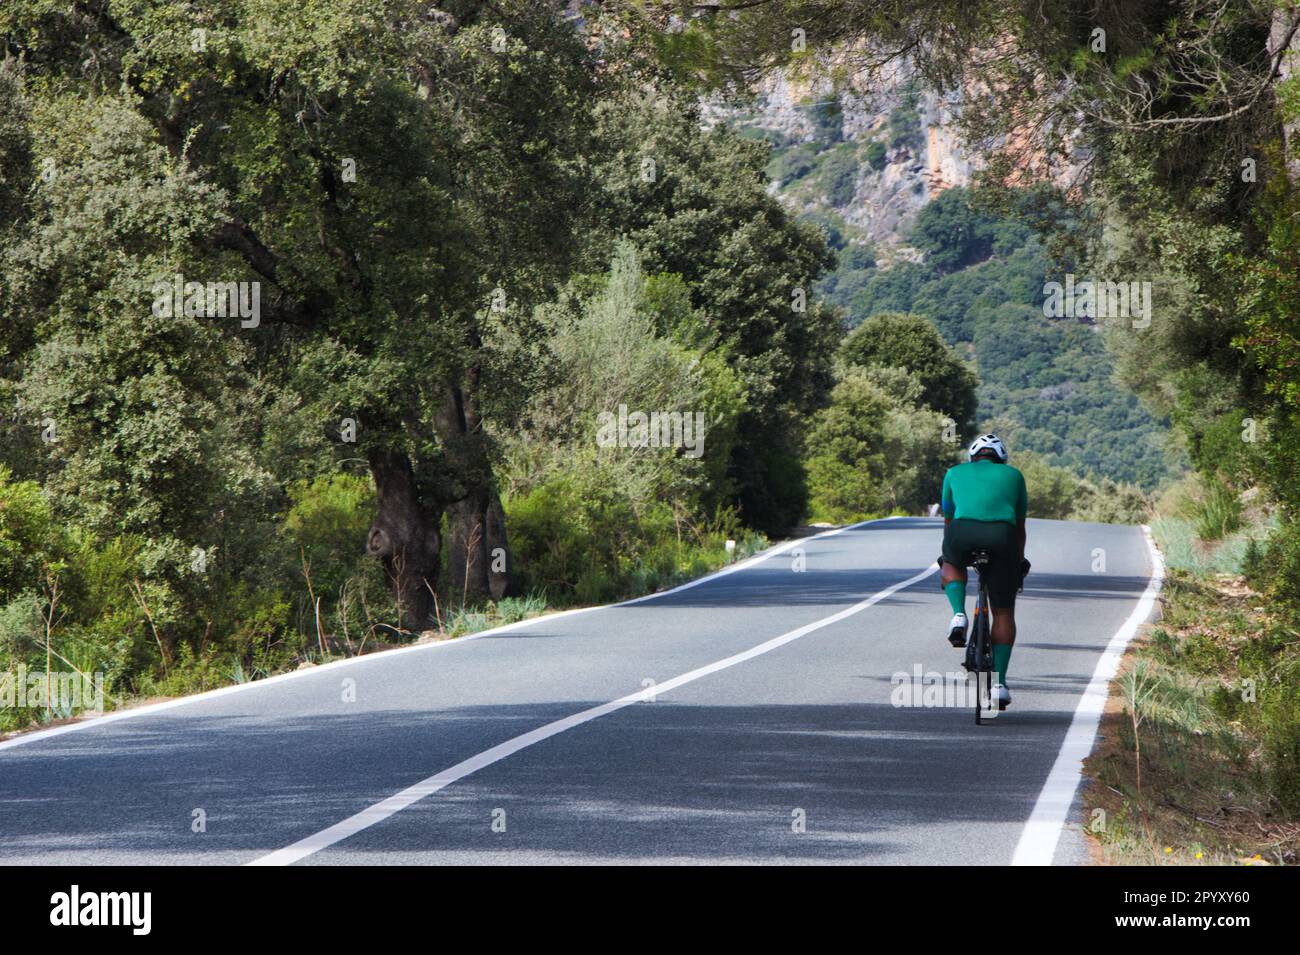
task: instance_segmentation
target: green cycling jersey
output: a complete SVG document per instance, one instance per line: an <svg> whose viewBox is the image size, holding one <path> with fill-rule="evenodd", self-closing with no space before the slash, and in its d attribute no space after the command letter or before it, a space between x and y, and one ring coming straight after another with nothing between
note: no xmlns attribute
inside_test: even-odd
<svg viewBox="0 0 1300 955"><path fill-rule="evenodd" d="M1028 503L1026 486L1022 473L1012 466L985 459L953 466L945 474L942 491L942 512L947 518L992 522L1018 523L1026 518Z"/></svg>

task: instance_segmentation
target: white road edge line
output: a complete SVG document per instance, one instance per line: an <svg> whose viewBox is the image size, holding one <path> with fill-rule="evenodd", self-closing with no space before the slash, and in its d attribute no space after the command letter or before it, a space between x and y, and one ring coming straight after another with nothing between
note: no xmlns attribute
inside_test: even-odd
<svg viewBox="0 0 1300 955"><path fill-rule="evenodd" d="M632 605L674 594L749 568L803 544L876 523L900 519L896 515L833 528L805 538L797 538L772 547L745 560L667 590L612 604L578 608L540 616L449 640L419 644L341 660L268 678L216 689L153 704L148 704L40 731L31 732L0 742L0 751L74 732L100 727L113 722L137 718L231 694L257 689L349 666L376 660L389 660L400 654L444 649L466 644L480 638L514 632L545 622L598 610Z"/></svg>
<svg viewBox="0 0 1300 955"><path fill-rule="evenodd" d="M515 737L462 761L399 792L321 831L245 864L255 866L289 865L352 836L388 818L457 781L539 742L652 697L656 697L720 671L755 658L847 618L935 573L938 568L933 564L924 570L836 613L785 633L749 649L682 674L657 685L584 710Z"/></svg>
<svg viewBox="0 0 1300 955"><path fill-rule="evenodd" d="M1164 563L1147 525L1141 525L1152 566L1152 572L1145 590L1131 614L1112 637L1098 661L1091 679L1077 706L1065 738L1015 849L1011 865L1050 865L1082 777L1083 762L1091 753L1102 714L1107 701L1109 684L1116 674L1127 645L1150 616L1164 579Z"/></svg>

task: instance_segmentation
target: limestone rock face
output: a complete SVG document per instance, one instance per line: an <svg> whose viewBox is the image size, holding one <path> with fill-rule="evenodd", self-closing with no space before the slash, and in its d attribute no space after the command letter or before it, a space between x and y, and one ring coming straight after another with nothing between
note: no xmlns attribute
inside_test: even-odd
<svg viewBox="0 0 1300 955"><path fill-rule="evenodd" d="M705 104L706 123L725 122L751 130L777 143L777 154L802 145L835 150L852 158L855 166L851 194L844 188L831 192L814 176L807 181L774 176L772 190L798 212L832 211L853 229L856 238L871 242L888 257L907 252L899 247L918 210L945 189L968 184L976 164L962 152L957 135L950 127L954 105L920 88L907 66L897 66L878 78L865 95L835 93L827 82L804 83L777 72L764 80L754 101L743 107L719 102Z"/></svg>
<svg viewBox="0 0 1300 955"><path fill-rule="evenodd" d="M880 72L868 83L858 83L861 93L836 92L828 81L799 81L779 72L768 76L760 85L752 101L742 106L720 100L704 104L705 123L723 122L774 142L771 190L796 212L845 225L846 240L873 244L883 263L915 257L904 240L920 208L945 190L968 185L983 163L961 140L955 124L961 105L961 94L939 95L924 88L908 63L894 63ZM782 161L788 154L798 161Z"/></svg>

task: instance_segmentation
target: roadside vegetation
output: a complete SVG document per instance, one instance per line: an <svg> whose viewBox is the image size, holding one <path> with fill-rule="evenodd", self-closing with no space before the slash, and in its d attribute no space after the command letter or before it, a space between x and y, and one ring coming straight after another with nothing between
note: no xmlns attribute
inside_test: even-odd
<svg viewBox="0 0 1300 955"><path fill-rule="evenodd" d="M1111 691L1111 706L1102 723L1102 744L1086 764L1090 782L1085 794L1085 823L1105 862L1120 864L1295 864L1300 862L1300 649L1296 619L1268 597L1274 558L1266 543L1277 515L1258 505L1258 495L1232 499L1232 533L1223 532L1223 493L1190 478L1166 496L1152 530L1168 566L1160 620L1132 646ZM1214 528L1208 539L1197 529Z"/></svg>

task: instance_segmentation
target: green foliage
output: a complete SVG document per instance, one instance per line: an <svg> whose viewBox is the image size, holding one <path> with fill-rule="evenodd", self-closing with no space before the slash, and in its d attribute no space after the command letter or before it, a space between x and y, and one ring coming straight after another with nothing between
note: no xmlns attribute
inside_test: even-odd
<svg viewBox="0 0 1300 955"><path fill-rule="evenodd" d="M855 324L874 313L891 311L908 313L920 289L933 279L933 273L922 265L903 261L887 269L878 270L874 267L853 270L854 276L848 283L840 272L828 277L827 281L835 280L838 284L833 301L850 311L850 324Z"/></svg>
<svg viewBox="0 0 1300 955"><path fill-rule="evenodd" d="M1043 285L1052 272L1042 246L1019 225L998 222L993 234L1024 242L1004 257L1001 237L996 241L992 259L941 276L926 266L907 263L855 275L849 300L843 278L833 289L833 300L846 303L860 322L880 313L903 311L929 317L946 342L969 353L979 374L978 400L981 418L1011 421L1016 429L1016 448L1042 453L1054 465L1066 467L1092 481L1129 482L1151 491L1180 461L1164 449L1164 426L1130 391L1114 386L1115 364L1097 327L1072 320L1049 320L1042 315ZM1018 214L1036 214L1032 192L1015 197Z"/></svg>
<svg viewBox="0 0 1300 955"><path fill-rule="evenodd" d="M1252 582L1268 595L1292 625L1300 624L1300 548L1300 523L1291 518L1283 521L1270 537L1257 564L1258 571Z"/></svg>
<svg viewBox="0 0 1300 955"><path fill-rule="evenodd" d="M818 168L818 155L820 151L817 145L808 143L799 145L773 153L772 157L766 168L766 173L774 180L787 184L802 179Z"/></svg>
<svg viewBox="0 0 1300 955"><path fill-rule="evenodd" d="M718 563L722 538L738 533L733 517L714 527L702 515L725 511L733 445L747 398L745 385L729 359L729 349L713 340L705 314L690 302L690 286L679 275L645 275L637 249L625 241L617 246L608 273L597 280L578 277L554 304L542 310L545 323L554 330L546 346L554 364L546 386L531 398L516 428L498 433L506 479L506 517L517 559L527 584L557 602L598 602L657 587ZM683 447L657 446L631 428L619 435L619 422L637 413L680 414L692 422L692 434L682 428Z"/></svg>
<svg viewBox="0 0 1300 955"><path fill-rule="evenodd" d="M910 237L912 244L926 254L926 264L939 273L946 274L984 260L993 253L996 221L972 208L968 191L960 188L945 191L921 209Z"/></svg>
<svg viewBox="0 0 1300 955"><path fill-rule="evenodd" d="M945 344L932 323L921 316L887 312L873 315L849 333L840 348L839 357L845 364L863 367L891 367L903 369L916 378L921 387L920 402L954 421L960 437L964 438L972 432L976 407L976 376Z"/></svg>
<svg viewBox="0 0 1300 955"><path fill-rule="evenodd" d="M729 471L735 483L734 497L746 522L768 532L782 530L801 518L804 503L796 481L775 481L785 462L799 457L804 421L823 402L832 384L831 354L842 329L836 311L815 300L814 283L835 261L822 230L796 221L766 189L767 145L744 139L723 125L702 131L696 105L661 95L649 95L600 106L596 136L604 151L593 169L592 180L603 185L602 201L588 248L589 269L604 268L622 235L640 252L646 273L678 275L691 291L691 306L699 313L710 342L741 377L748 403L738 425L738 434L762 435L761 440L739 441L732 447ZM654 176L645 175L644 160L654 161Z"/></svg>
<svg viewBox="0 0 1300 955"><path fill-rule="evenodd" d="M882 169L886 163L886 148L883 143L876 141L871 141L865 148L863 155L865 162L872 168L878 171Z"/></svg>
<svg viewBox="0 0 1300 955"><path fill-rule="evenodd" d="M328 596L336 595L349 577L357 571L357 566L364 552L367 533L374 510L374 488L369 478L340 473L296 482L289 489L290 506L284 518L283 531L286 547L291 550L289 558L299 572L305 568L311 575L313 589Z"/></svg>
<svg viewBox="0 0 1300 955"><path fill-rule="evenodd" d="M1085 481L1078 500L1070 514L1070 519L1102 523L1129 524L1142 525L1150 519L1152 504L1150 497L1138 486L1128 483L1117 483L1104 478L1098 486Z"/></svg>
<svg viewBox="0 0 1300 955"><path fill-rule="evenodd" d="M1189 436L1188 446L1189 456L1197 470L1203 474L1218 474L1230 482L1242 484L1250 481L1252 475L1263 471L1260 448L1268 436L1241 410L1237 409L1226 413L1217 420L1208 420L1203 429Z"/></svg>
<svg viewBox="0 0 1300 955"><path fill-rule="evenodd" d="M1237 492L1218 479L1208 481L1203 496L1193 503L1189 516L1194 522L1198 538L1204 541L1216 541L1230 534L1240 526L1242 507Z"/></svg>
<svg viewBox="0 0 1300 955"><path fill-rule="evenodd" d="M1291 620L1244 606L1241 599L1227 600L1211 584L1174 570L1169 586L1171 605L1163 625L1179 632L1179 636L1165 639L1157 645L1163 660L1210 682L1215 688L1206 701L1214 722L1231 726L1246 739L1238 778L1267 792L1269 802L1291 817L1300 812L1300 765L1297 761L1296 728L1300 723L1300 666ZM1245 600L1257 602L1260 595L1249 595Z"/></svg>
<svg viewBox="0 0 1300 955"><path fill-rule="evenodd" d="M727 344L752 396L751 414L766 425L780 410L804 410L816 405L830 386L829 345L839 333L835 314L814 304L811 285L835 260L819 230L797 223L767 191L763 170L767 149L721 126L702 132L692 104L654 96L605 106L598 111L600 140L609 151L592 178L607 185L599 232L592 237L588 262L604 268L622 234L640 252L645 272L677 274L692 288L692 302L719 343ZM803 311L793 307L795 289L804 289L809 304ZM653 179L643 176L642 157L655 160Z"/></svg>
<svg viewBox="0 0 1300 955"><path fill-rule="evenodd" d="M1079 499L1083 485L1081 479L1068 469L1056 467L1047 463L1041 455L1027 451L1014 452L1012 462L1024 475L1029 498L1029 517L1063 520L1070 518Z"/></svg>
<svg viewBox="0 0 1300 955"><path fill-rule="evenodd" d="M44 563L57 558L59 545L59 532L48 503L36 481L11 481L11 471L0 465L0 603L37 583L41 578Z"/></svg>
<svg viewBox="0 0 1300 955"><path fill-rule="evenodd" d="M922 391L921 383L896 367L870 368L852 367L832 393L831 404L817 415L810 431L808 466L812 513L816 518L838 522L858 520L896 510L918 512L938 499L943 474L955 454L953 445L944 440L945 420L938 414L916 403Z"/></svg>
<svg viewBox="0 0 1300 955"><path fill-rule="evenodd" d="M1265 504L1265 499L1257 492L1239 493L1217 476L1205 477L1191 471L1184 478L1168 487L1153 505L1151 525L1154 537L1169 567L1202 577L1217 574L1249 574L1257 587L1266 592L1273 583L1271 566L1266 573L1261 570L1271 562L1269 554L1281 538L1279 515Z"/></svg>
<svg viewBox="0 0 1300 955"><path fill-rule="evenodd" d="M819 187L825 191L827 201L834 207L844 207L853 201L859 167L857 151L851 144L842 144L832 149L821 162L817 172L817 182Z"/></svg>
<svg viewBox="0 0 1300 955"><path fill-rule="evenodd" d="M728 492L727 472L747 396L740 375L732 369L725 347L702 351L688 343L709 340L709 330L688 299L688 286L677 276L645 277L637 251L628 243L621 243L599 291L584 299L573 289L563 303L542 311L556 330L547 345L554 363L549 386L537 392L524 411L522 426L498 433L509 494L517 495L548 481L553 475L587 471L595 473L634 509L641 510L656 501L670 500L686 514L723 503ZM642 447L636 434L617 435L618 422L633 413L682 415L681 448L655 445L645 433Z"/></svg>
<svg viewBox="0 0 1300 955"><path fill-rule="evenodd" d="M725 540L736 537L734 515L721 514L716 520L701 523L684 521L666 504L658 501L638 511L607 488L581 473L555 476L517 497L507 497L505 504L517 551L526 568L527 586L544 593L551 604L603 602L666 587L719 566L726 561Z"/></svg>
<svg viewBox="0 0 1300 955"><path fill-rule="evenodd" d="M1245 461L1242 468L1261 481L1285 508L1293 521L1300 513L1300 481L1296 480L1300 455L1300 334L1296 329L1296 315L1300 313L1300 197L1294 184L1284 175L1272 175L1267 182L1266 195L1257 214L1257 226L1267 239L1256 255L1227 260L1226 268L1245 272L1240 310L1244 320L1244 332L1234 343L1263 371L1262 400L1255 403L1266 420L1254 423L1267 426L1255 452L1229 456ZM1292 123L1300 114L1300 86L1293 77L1282 105Z"/></svg>

